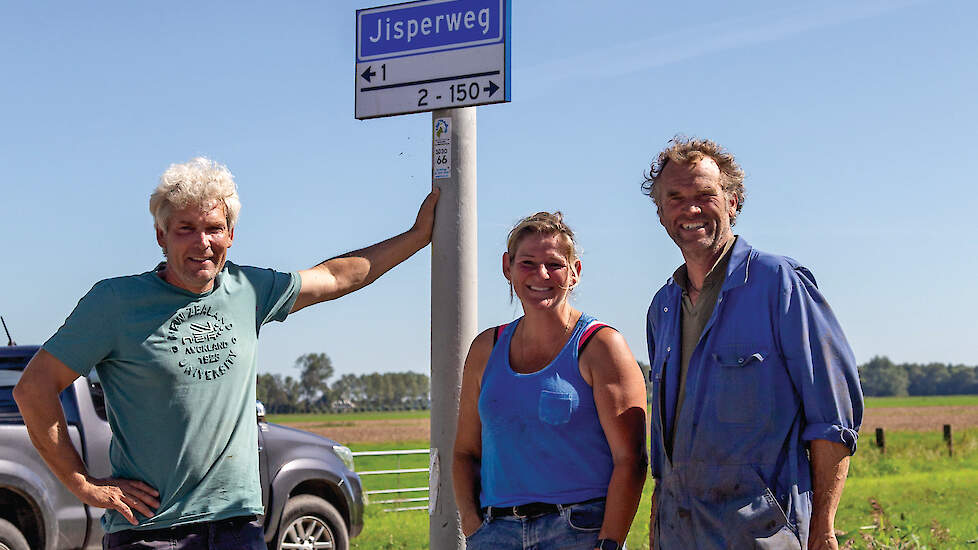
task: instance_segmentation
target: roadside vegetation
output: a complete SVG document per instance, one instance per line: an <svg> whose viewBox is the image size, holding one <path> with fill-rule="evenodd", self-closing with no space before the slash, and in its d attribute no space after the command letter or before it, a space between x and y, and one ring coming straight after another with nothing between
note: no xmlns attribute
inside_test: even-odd
<svg viewBox="0 0 978 550"><path fill-rule="evenodd" d="M867 408L874 410L872 418L888 426L888 415L905 416L910 407L953 407L959 412L954 421L953 442L954 455L950 457L938 422L924 431L886 429L886 452L882 453L875 445L873 426L864 426L836 523L843 549L978 549L978 441L978 396L927 396L906 398L888 397L867 399ZM338 429L349 437L341 440L355 450L427 449L428 439L403 439L403 423L423 424L429 420L428 411L404 411L344 414L292 415L269 415L270 420L294 425L326 435ZM367 506L364 533L353 541L353 548L368 550L423 550L428 548L428 516L426 511L383 512L394 505L376 504ZM357 457L357 471L399 468L422 468L428 466L428 455L409 455L395 459L391 457ZM650 479L627 542L631 550L648 550L648 522L652 484ZM365 489L427 486L426 474L406 474L397 479L393 476L362 476ZM388 442L358 442L355 434L372 432L386 426ZM424 492L402 494L406 498L425 496ZM373 501L396 497L388 495L371 497ZM425 502L411 502L402 506L420 506Z"/></svg>
<svg viewBox="0 0 978 550"><path fill-rule="evenodd" d="M307 353L296 358L291 370L295 375L260 373L257 378L257 398L264 403L268 413L334 413L338 412L424 410L430 407L430 379L428 375L414 372L394 372L338 375L330 358L324 353ZM887 405L875 405L886 401L876 401L879 397L934 396L930 403L950 406L978 404L978 367L937 363L923 364L895 364L887 358L877 356L857 368L868 406L922 406L922 401L910 401L908 405L899 405L898 398ZM649 366L639 362L647 378Z"/></svg>

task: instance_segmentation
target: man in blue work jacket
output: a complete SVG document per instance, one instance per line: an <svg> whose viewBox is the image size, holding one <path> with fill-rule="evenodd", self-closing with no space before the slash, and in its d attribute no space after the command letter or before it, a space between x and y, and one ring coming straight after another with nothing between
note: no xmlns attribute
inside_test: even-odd
<svg viewBox="0 0 978 550"><path fill-rule="evenodd" d="M841 328L808 269L789 258L759 251L731 231L744 201L744 174L732 155L712 141L676 137L654 161L642 187L656 205L660 222L682 252L685 262L656 294L648 311L647 326L652 394L651 465L655 481L649 545L658 549L796 548L839 548L834 532L834 519L861 424L863 403L854 357Z"/></svg>

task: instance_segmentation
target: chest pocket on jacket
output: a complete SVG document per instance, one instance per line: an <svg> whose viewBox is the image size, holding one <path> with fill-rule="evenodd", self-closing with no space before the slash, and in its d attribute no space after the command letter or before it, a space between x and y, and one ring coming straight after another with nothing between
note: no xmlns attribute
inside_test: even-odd
<svg viewBox="0 0 978 550"><path fill-rule="evenodd" d="M717 418L720 422L742 424L765 424L770 417L771 413L772 388L763 365L767 352L751 346L732 346L719 349L713 356L717 364L715 392L717 407Z"/></svg>

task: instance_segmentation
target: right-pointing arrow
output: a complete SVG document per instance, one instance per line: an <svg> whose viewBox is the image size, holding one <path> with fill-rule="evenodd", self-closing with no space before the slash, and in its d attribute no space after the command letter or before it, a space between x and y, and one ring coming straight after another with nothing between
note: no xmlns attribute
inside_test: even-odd
<svg viewBox="0 0 978 550"><path fill-rule="evenodd" d="M488 92L490 97L500 88L495 83L490 80L489 82L489 86L484 87L483 90Z"/></svg>

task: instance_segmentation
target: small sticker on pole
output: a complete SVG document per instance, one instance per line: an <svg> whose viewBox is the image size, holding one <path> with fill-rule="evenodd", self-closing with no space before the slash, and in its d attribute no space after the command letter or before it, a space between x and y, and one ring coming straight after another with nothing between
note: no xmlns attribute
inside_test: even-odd
<svg viewBox="0 0 978 550"><path fill-rule="evenodd" d="M433 178L438 179L451 177L451 151L452 147L451 140L451 118L439 118L434 120L433 131L433 144L432 155Z"/></svg>

